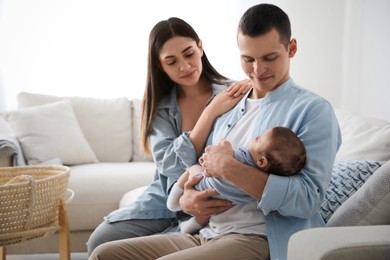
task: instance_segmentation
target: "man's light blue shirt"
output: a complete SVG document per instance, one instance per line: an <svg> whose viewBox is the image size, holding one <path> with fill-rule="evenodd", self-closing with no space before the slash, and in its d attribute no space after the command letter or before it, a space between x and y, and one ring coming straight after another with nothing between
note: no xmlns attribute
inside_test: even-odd
<svg viewBox="0 0 390 260"><path fill-rule="evenodd" d="M324 197L326 189L329 183L336 153L341 143L341 134L334 111L330 103L321 97L298 86L290 79L268 95L260 102L258 119L253 122L255 126L252 138L275 126L285 126L295 132L305 145L307 153L306 166L296 175L288 177L275 175L270 175L267 182L261 199L258 203L258 207L265 216L267 234L272 259L286 259L288 240L293 233L308 228L324 226L324 222L318 211ZM150 137L152 151L157 167L154 181L135 203L111 213L105 219L110 222L132 219L174 218L175 214L167 209L166 204L167 195L172 185L184 171L188 167L196 163L196 156L191 142L188 137L188 133L180 133L181 115L177 105L176 91L160 104ZM230 131L245 113L245 102L249 92L233 109L219 118L214 125L213 132L209 137L208 144L218 144L221 138L225 138ZM224 88L213 86L214 94L219 92Z"/></svg>
<svg viewBox="0 0 390 260"><path fill-rule="evenodd" d="M290 79L275 90L266 95L259 105L258 119L253 121L255 125L254 130L250 135L254 138L268 129L277 126L284 126L290 128L301 139L305 146L307 154L306 165L297 175L287 177L270 174L261 198L257 206L264 214L269 245L272 259L287 259L287 252L288 240L293 233L304 229L324 226L325 224L318 210L322 202L331 177L332 169L337 151L341 144L341 132L333 109L330 103L323 98L298 86ZM208 143L216 144L230 132L245 113L245 104L246 96L233 109L216 120L214 130Z"/></svg>

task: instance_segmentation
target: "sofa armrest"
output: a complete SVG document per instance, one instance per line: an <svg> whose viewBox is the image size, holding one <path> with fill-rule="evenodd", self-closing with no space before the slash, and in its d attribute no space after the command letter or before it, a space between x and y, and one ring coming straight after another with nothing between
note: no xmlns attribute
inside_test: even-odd
<svg viewBox="0 0 390 260"><path fill-rule="evenodd" d="M7 167L12 166L12 156L0 156L0 167Z"/></svg>
<svg viewBox="0 0 390 260"><path fill-rule="evenodd" d="M376 226L361 226L339 227L330 227L309 229L297 232L290 238L288 246L288 260L326 260L341 259L345 260L366 259L389 259L390 253L390 225L380 225Z"/></svg>

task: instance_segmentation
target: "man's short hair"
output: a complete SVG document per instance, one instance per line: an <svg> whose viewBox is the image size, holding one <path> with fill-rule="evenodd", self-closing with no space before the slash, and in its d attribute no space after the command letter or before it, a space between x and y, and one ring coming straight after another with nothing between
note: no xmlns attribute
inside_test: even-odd
<svg viewBox="0 0 390 260"><path fill-rule="evenodd" d="M280 37L281 43L287 47L290 41L291 37L291 26L289 18L287 14L283 10L276 6L271 4L258 4L248 9L243 15L240 20L238 28L238 32L246 36L255 37L263 35L274 29L278 32Z"/></svg>

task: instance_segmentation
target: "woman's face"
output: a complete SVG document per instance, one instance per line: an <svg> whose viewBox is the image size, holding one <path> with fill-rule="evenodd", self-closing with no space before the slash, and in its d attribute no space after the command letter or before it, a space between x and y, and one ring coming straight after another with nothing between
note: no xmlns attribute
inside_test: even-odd
<svg viewBox="0 0 390 260"><path fill-rule="evenodd" d="M163 46L160 52L159 58L162 68L169 77L180 86L193 86L197 84L199 80L200 76L202 72L202 63L201 58L203 55L203 49L200 40L198 45L192 38L190 38L179 36L175 36L166 42Z"/></svg>

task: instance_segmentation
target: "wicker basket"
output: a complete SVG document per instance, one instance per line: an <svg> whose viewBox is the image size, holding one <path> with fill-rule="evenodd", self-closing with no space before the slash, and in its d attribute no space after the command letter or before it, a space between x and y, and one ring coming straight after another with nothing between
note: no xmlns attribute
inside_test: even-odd
<svg viewBox="0 0 390 260"><path fill-rule="evenodd" d="M0 246L4 246L16 244L53 233L59 229L59 206L67 191L70 169L66 166L19 166L15 167L6 167L0 168Z"/></svg>

